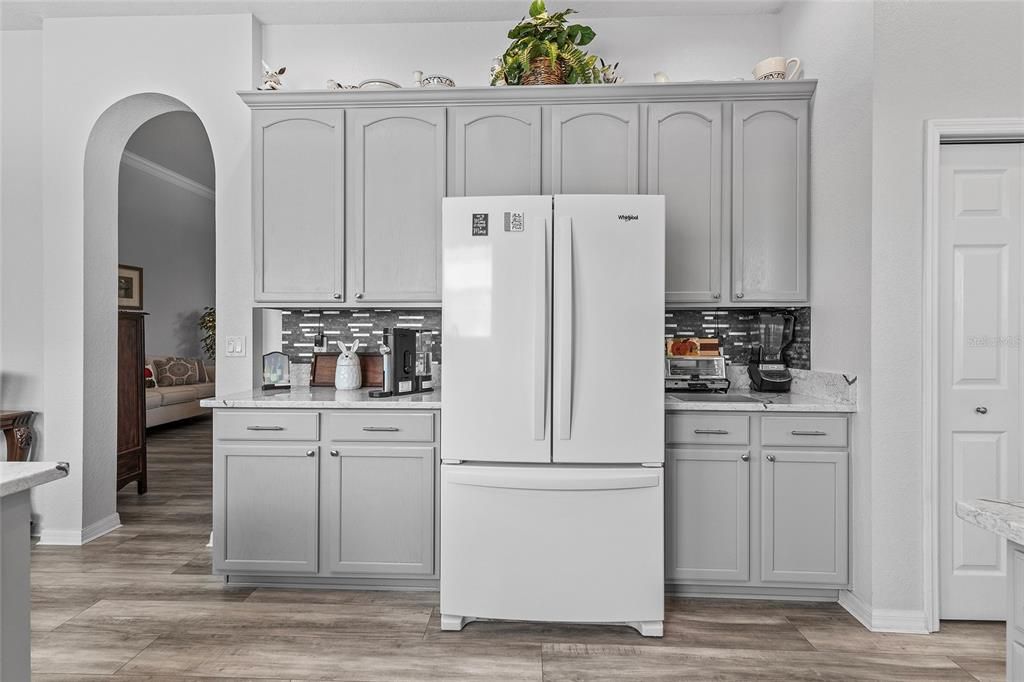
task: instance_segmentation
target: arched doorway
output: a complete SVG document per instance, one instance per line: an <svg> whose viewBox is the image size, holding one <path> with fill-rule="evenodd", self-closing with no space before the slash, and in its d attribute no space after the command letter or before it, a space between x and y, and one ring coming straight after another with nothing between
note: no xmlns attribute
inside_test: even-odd
<svg viewBox="0 0 1024 682"><path fill-rule="evenodd" d="M83 381L89 398L83 401L82 523L82 542L88 542L121 524L116 510L117 388L117 291L114 284L118 263L118 227L120 171L123 153L132 135L151 119L173 112L195 112L182 101L161 93L141 93L121 99L103 112L92 129L85 152L84 175L84 252L85 268L82 293L84 328L83 359Z"/></svg>

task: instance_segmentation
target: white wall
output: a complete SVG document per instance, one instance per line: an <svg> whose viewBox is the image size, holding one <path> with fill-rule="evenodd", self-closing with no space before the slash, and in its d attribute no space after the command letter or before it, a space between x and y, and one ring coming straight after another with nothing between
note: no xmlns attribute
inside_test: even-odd
<svg viewBox="0 0 1024 682"><path fill-rule="evenodd" d="M113 368L115 323L112 275L116 262L116 219L105 225L92 225L86 238L84 158L95 122L116 102L139 93L162 93L183 102L197 114L208 132L216 165L217 279L218 335L252 335L250 112L234 92L254 87L261 33L250 15L187 17L136 17L45 20L43 31L43 164L45 303L45 363L46 457L71 461L71 474L65 481L41 488L42 538L70 542L74 534L103 523L114 514ZM251 359L218 357L218 390L225 392L251 386ZM117 174L120 152L108 164L104 173Z"/></svg>
<svg viewBox="0 0 1024 682"><path fill-rule="evenodd" d="M508 46L507 32L519 16L503 22L437 23L356 25L269 25L263 28L263 57L271 67L287 66L284 82L289 89L322 89L329 78L348 85L370 78L385 78L410 87L414 70L448 75L462 86L488 85L490 62ZM779 19L777 14L754 15L665 17L626 19L588 19L584 14L573 18L594 28L598 36L587 49L612 63L620 61L619 73L630 82L652 81L654 71L665 71L674 80L750 78L750 69L762 58L776 54L779 47Z"/></svg>
<svg viewBox="0 0 1024 682"><path fill-rule="evenodd" d="M874 55L872 273L870 343L872 350L871 424L873 556L872 602L875 608L910 615L922 613L923 605L921 396L923 140L924 121L935 118L1024 116L1024 4L979 2L908 3L876 2Z"/></svg>
<svg viewBox="0 0 1024 682"><path fill-rule="evenodd" d="M43 372L42 334L43 324L42 288L43 281L42 260L41 128L42 96L41 74L42 38L39 31L2 31L0 35L0 61L2 89L0 99L2 127L0 134L1 163L0 204L0 348L0 406L4 409L26 409L38 412L43 408L42 376ZM42 446L41 434L44 416L36 416L36 453Z"/></svg>
<svg viewBox="0 0 1024 682"><path fill-rule="evenodd" d="M810 187L810 282L812 317L812 368L819 370L848 373L858 376L859 411L853 421L852 504L852 581L855 595L870 604L872 563L871 543L870 436L870 350L865 341L870 323L871 249L871 138L872 75L870 65L874 32L872 3L853 0L845 2L788 2L780 17L782 53L801 58L805 77L819 79L812 108Z"/></svg>
<svg viewBox="0 0 1024 682"><path fill-rule="evenodd" d="M123 163L120 173L118 228L119 263L143 267L143 307L147 313L145 338L147 355L203 357L197 323L204 307L215 304L215 242L214 200Z"/></svg>

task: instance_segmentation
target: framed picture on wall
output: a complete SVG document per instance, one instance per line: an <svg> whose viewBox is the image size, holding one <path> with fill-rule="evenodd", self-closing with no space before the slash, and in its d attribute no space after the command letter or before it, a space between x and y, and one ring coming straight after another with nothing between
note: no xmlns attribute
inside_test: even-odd
<svg viewBox="0 0 1024 682"><path fill-rule="evenodd" d="M119 309L142 310L143 306L143 271L141 267L123 265L119 265L117 281L118 305Z"/></svg>

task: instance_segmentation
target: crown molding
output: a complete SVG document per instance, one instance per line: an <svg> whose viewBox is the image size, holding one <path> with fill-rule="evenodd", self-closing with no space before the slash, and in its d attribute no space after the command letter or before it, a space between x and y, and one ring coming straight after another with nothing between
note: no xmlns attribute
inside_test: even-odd
<svg viewBox="0 0 1024 682"><path fill-rule="evenodd" d="M212 201L215 199L215 193L213 189L195 181L137 154L126 150L122 156L121 163L125 165L148 174L161 180L175 185L180 188Z"/></svg>

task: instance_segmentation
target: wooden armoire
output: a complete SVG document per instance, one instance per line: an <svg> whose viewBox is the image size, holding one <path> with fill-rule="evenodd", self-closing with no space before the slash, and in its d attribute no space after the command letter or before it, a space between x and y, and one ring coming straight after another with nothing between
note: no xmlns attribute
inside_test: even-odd
<svg viewBox="0 0 1024 682"><path fill-rule="evenodd" d="M146 312L119 310L118 318L117 407L117 453L116 486L119 490L132 481L137 481L139 495L147 491L145 381L144 376L145 358L144 321Z"/></svg>

